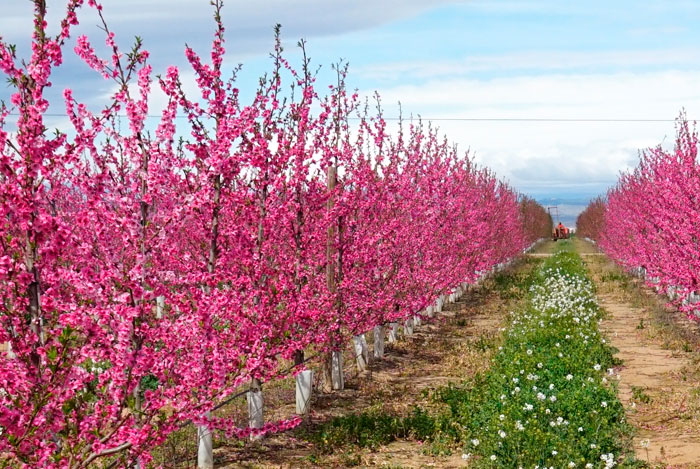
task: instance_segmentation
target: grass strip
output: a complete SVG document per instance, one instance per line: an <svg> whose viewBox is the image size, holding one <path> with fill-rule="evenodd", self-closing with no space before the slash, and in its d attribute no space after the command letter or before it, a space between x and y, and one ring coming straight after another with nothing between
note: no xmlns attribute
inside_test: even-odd
<svg viewBox="0 0 700 469"><path fill-rule="evenodd" d="M613 467L621 463L627 466L636 464L630 459L628 439L629 429L625 422L623 408L617 396L614 367L618 364L613 357L614 349L607 344L597 328L603 313L596 303L593 285L579 256L573 253L561 251L546 260L533 276L529 292L528 308L511 314L511 321L504 335L504 340L491 368L470 386L452 386L439 390L437 399L449 405L449 412L441 418L453 438L463 444L464 458L473 461L472 467L507 468L576 468Z"/></svg>

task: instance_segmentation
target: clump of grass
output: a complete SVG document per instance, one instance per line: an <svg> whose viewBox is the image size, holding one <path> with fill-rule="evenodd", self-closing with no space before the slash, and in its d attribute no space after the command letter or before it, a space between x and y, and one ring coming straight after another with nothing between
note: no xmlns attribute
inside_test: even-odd
<svg viewBox="0 0 700 469"><path fill-rule="evenodd" d="M351 444L359 447L376 448L401 438L413 438L419 440L424 440L435 434L435 420L422 409L415 408L412 414L406 417L395 416L383 411L366 412L359 414L353 414L335 418L319 427L314 431L306 435L309 440L317 444L318 448L321 452L333 452L336 448Z"/></svg>
<svg viewBox="0 0 700 469"><path fill-rule="evenodd" d="M621 272L617 271L607 271L602 274L600 280L603 282L623 282L627 279L626 275Z"/></svg>
<svg viewBox="0 0 700 469"><path fill-rule="evenodd" d="M643 403L647 404L651 402L651 398L645 391L644 387L635 386L631 386L633 400Z"/></svg>
<svg viewBox="0 0 700 469"><path fill-rule="evenodd" d="M504 300L510 300L522 297L528 290L530 283L530 276L518 271L510 270L499 272L492 277L493 289Z"/></svg>

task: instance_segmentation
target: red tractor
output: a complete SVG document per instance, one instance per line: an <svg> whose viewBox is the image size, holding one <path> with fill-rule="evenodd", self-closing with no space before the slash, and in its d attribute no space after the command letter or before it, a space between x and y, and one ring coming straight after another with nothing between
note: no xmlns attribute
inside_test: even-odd
<svg viewBox="0 0 700 469"><path fill-rule="evenodd" d="M554 229L552 235L553 241L556 241L555 242L560 239L569 239L570 236L569 229L562 224L560 221L559 223Z"/></svg>

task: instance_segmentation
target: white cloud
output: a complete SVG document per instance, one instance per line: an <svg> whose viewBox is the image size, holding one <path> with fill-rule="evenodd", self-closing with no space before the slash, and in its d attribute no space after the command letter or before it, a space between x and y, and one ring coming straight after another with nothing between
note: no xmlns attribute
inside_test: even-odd
<svg viewBox="0 0 700 469"><path fill-rule="evenodd" d="M520 190L542 190L545 186L564 193L594 187L603 188L614 183L619 172L635 166L638 150L665 142L672 143L675 130L672 121L684 106L690 118L700 117L700 71L666 71L661 72L570 75L517 76L489 80L459 79L430 80L423 84L388 88L380 91L387 106L386 116L396 115L398 109L390 104L401 100L405 116L410 113L442 118L601 119L668 119L668 122L613 122L441 121L437 122L443 132L463 149L472 148L478 160L508 179Z"/></svg>
<svg viewBox="0 0 700 469"><path fill-rule="evenodd" d="M457 60L442 60L412 61L374 64L367 66L358 67L353 71L361 76L372 79L389 80L408 76L414 79L432 79L442 77L464 76L479 73L507 73L527 71L542 73L594 70L627 70L631 68L668 67L682 68L700 62L700 50L691 48L682 49L615 51L529 51L505 54L475 55L464 57Z"/></svg>
<svg viewBox="0 0 700 469"><path fill-rule="evenodd" d="M455 0L434 0L430 2L419 0L358 0L350 2L315 0L268 0L262 1L230 0L224 2L223 19L228 31L227 39L230 44L235 44L235 51L242 55L268 52L272 44L272 29L277 22L284 26L285 37L293 38L337 35L369 28L398 19L405 18L446 3L463 3ZM212 8L207 0L102 0L104 14L111 29L123 40L138 34L145 39L146 47L151 50L172 50L174 45L178 51L182 51L185 41L196 47L206 47L210 40L213 29ZM32 4L28 1L13 0L9 5L3 5L3 13L0 19L0 31L5 40L27 46L32 29ZM79 13L81 25L78 31L89 32L91 36L102 37L95 28L99 21L95 13L86 6ZM58 23L64 12L66 6L60 2L49 2L49 31L58 32Z"/></svg>

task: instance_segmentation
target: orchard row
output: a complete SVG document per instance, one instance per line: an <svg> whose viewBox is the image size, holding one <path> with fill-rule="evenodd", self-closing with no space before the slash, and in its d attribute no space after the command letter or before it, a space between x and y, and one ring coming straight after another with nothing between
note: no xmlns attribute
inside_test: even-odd
<svg viewBox="0 0 700 469"><path fill-rule="evenodd" d="M74 49L84 62L114 85L115 92L98 113L76 100L69 88L63 94L71 129L49 131L44 123L50 103L46 99L52 72L62 64L83 0L71 0L56 36L49 35L44 1L36 0L31 57L21 60L13 46L0 41L0 69L15 88L9 104L0 110L0 216L3 221L0 243L0 341L8 345L0 359L0 454L32 467L83 467L114 455L147 464L150 450L187 421L242 437L251 431L209 414L215 406L244 385L255 386L285 376L281 363L293 360L303 370L305 351L323 352L322 371L330 376L332 352L368 329L418 315L444 294L515 256L536 239L548 235L552 221L540 206L516 193L487 169L479 168L428 125L410 123L391 136L380 111L370 114L367 105L345 88L346 67L336 66L338 81L321 95L305 57L297 70L285 60L278 36L270 73L261 78L253 99L245 104L226 68L221 3L215 0L215 34L208 60L189 48L184 51L199 89L186 93L181 71L174 67L156 76L138 39L133 49L123 52L105 21L107 59L100 56L86 37L78 37ZM298 418L265 425L264 431L283 430L297 424ZM149 106L156 92L167 97L162 111ZM158 111L161 115L155 126L146 117ZM103 15L102 7L91 0L86 5Z"/></svg>
<svg viewBox="0 0 700 469"><path fill-rule="evenodd" d="M639 164L632 172L622 175L616 186L608 192L607 197L593 201L577 220L578 234L595 240L608 255L629 270L644 276L648 284L670 297L677 307L691 318L697 321L700 283L700 164L697 159L698 151L697 132L693 129L682 114L677 122L677 134L674 148L670 151L659 146L641 152Z"/></svg>

